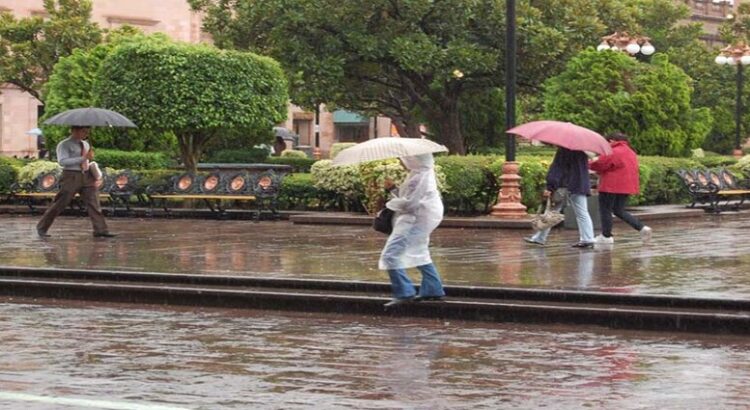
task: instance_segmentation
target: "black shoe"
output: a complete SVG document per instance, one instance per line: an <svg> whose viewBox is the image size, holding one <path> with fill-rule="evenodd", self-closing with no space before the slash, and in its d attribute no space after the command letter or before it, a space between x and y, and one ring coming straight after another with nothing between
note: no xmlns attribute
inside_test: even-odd
<svg viewBox="0 0 750 410"><path fill-rule="evenodd" d="M384 307L387 308L396 306L409 303L415 300L417 298L413 297L409 297L407 298L395 298L388 302L384 304Z"/></svg>
<svg viewBox="0 0 750 410"><path fill-rule="evenodd" d="M96 232L92 235L95 237L112 238L117 236L118 235L107 232Z"/></svg>
<svg viewBox="0 0 750 410"><path fill-rule="evenodd" d="M446 296L416 296L413 300L414 302L429 301L443 301L445 297Z"/></svg>
<svg viewBox="0 0 750 410"><path fill-rule="evenodd" d="M51 235L47 233L47 232L40 229L37 229L37 233L39 237L45 238L47 237L51 237Z"/></svg>
<svg viewBox="0 0 750 410"><path fill-rule="evenodd" d="M580 242L573 245L571 246L575 248L590 249L594 248L594 243L582 242Z"/></svg>

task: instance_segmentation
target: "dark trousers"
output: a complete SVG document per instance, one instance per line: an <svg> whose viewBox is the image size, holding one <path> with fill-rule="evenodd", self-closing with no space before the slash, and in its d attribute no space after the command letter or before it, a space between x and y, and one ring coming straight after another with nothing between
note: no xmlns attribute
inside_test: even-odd
<svg viewBox="0 0 750 410"><path fill-rule="evenodd" d="M636 230L640 231L645 226L642 222L625 210L625 206L628 198L628 194L619 194L599 192L598 198L601 221L602 235L605 237L612 237L613 220L612 215L613 214L625 222Z"/></svg>
<svg viewBox="0 0 750 410"><path fill-rule="evenodd" d="M85 173L76 171L63 171L62 177L60 181L60 190L55 197L53 202L43 215L37 226L37 230L43 232L47 232L57 216L67 208L73 200L76 194L79 194L87 210L89 216L92 222L94 233L101 233L108 232L107 224L102 213L98 193L98 189L95 185L95 180L89 171Z"/></svg>

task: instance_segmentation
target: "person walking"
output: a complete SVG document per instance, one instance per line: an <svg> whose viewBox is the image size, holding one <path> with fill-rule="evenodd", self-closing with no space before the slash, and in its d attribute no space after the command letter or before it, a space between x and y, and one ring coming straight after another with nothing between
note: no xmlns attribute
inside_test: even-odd
<svg viewBox="0 0 750 410"><path fill-rule="evenodd" d="M439 274L431 259L429 248L430 234L440 223L443 217L443 204L437 186L432 153L416 156L402 157L401 162L409 172L403 183L397 190L395 197L386 203L386 207L394 211L393 229L382 251L379 261L379 269L388 271L392 287L393 300L385 304L386 308L412 301L441 300L445 294ZM404 269L416 267L422 275L422 280L418 295L412 282ZM391 190L396 190L392 181L386 179L385 188Z"/></svg>
<svg viewBox="0 0 750 410"><path fill-rule="evenodd" d="M95 177L89 170L89 161L93 160L94 154L86 140L90 132L90 127L79 127L73 126L71 130L71 135L58 144L56 150L58 162L63 168L62 177L60 181L60 189L53 202L43 215L36 227L38 235L42 237L49 237L48 231L55 219L73 200L76 194L80 194L92 223L94 237L115 237L109 231L101 209Z"/></svg>
<svg viewBox="0 0 750 410"><path fill-rule="evenodd" d="M577 222L579 233L579 241L572 246L578 248L594 248L594 238L593 223L588 211L587 198L590 194L590 182L588 170L588 156L582 151L574 151L559 146L546 176L546 189L543 196L548 199L552 194L554 199L553 210L561 211L566 203L572 206ZM538 231L530 237L523 238L527 243L545 246L551 227Z"/></svg>
<svg viewBox="0 0 750 410"><path fill-rule="evenodd" d="M616 132L606 136L612 148L612 155L603 155L589 164L590 169L598 173L600 181L598 189L599 195L598 199L600 212L602 233L596 237L596 242L603 244L614 244L614 239L612 234L613 222L612 213L625 222L640 233L641 238L644 243L650 241L652 236L652 229L644 224L638 219L625 210L625 206L630 195L639 193L639 166L636 152L629 146L627 134Z"/></svg>

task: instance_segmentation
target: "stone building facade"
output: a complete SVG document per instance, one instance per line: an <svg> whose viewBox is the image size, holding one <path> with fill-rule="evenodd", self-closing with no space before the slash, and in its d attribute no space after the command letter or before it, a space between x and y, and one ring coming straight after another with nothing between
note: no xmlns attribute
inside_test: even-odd
<svg viewBox="0 0 750 410"><path fill-rule="evenodd" d="M104 29L113 29L127 24L138 28L146 33L162 32L179 41L194 43L211 41L210 36L201 30L202 16L190 10L186 0L93 0L92 19ZM37 127L41 103L30 95L13 86L7 84L0 86L0 154L8 156L33 157L37 154L36 137L25 133L31 129ZM360 141L371 138L391 135L391 121L386 118L365 118L345 112L327 112L322 105L319 121L319 148L324 157L336 141ZM287 119L282 125L300 134L299 144L311 152L315 146L315 114L290 104ZM0 0L0 11L10 12L17 17L46 16L42 0Z"/></svg>
<svg viewBox="0 0 750 410"><path fill-rule="evenodd" d="M717 33L719 25L734 13L741 0L675 0L686 5L690 8L692 14L690 20L699 22L703 24L704 30L703 40L709 44L717 46L722 45Z"/></svg>

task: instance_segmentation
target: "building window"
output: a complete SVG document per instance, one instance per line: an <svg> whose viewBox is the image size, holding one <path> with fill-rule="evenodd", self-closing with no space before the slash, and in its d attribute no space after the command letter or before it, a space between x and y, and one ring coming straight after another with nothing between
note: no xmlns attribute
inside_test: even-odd
<svg viewBox="0 0 750 410"><path fill-rule="evenodd" d="M313 137L313 121L308 119L293 119L293 132L300 136L299 145L312 145Z"/></svg>
<svg viewBox="0 0 750 410"><path fill-rule="evenodd" d="M335 128L336 138L337 142L362 142L369 139L369 124L336 124Z"/></svg>

